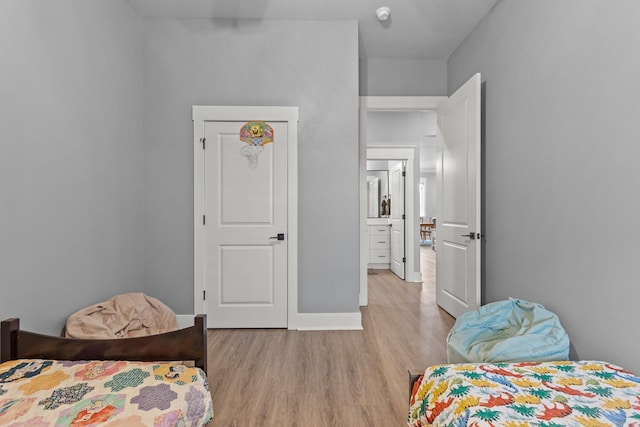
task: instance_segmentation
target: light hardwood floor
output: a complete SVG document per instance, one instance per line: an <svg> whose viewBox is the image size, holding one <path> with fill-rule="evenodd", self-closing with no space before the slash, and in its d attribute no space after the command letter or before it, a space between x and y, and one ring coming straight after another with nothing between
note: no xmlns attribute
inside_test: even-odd
<svg viewBox="0 0 640 427"><path fill-rule="evenodd" d="M424 283L406 283L387 270L376 270L377 274L369 275L369 306L361 308L364 331L218 330L208 330L208 377L214 403L215 416L210 426L219 427L244 426L280 427L285 426L318 427L341 426L371 426L390 427L406 425L408 406L408 369L423 368L429 365L446 362L445 336L455 322L453 318L435 305L435 253L428 247L422 247L421 260Z"/></svg>

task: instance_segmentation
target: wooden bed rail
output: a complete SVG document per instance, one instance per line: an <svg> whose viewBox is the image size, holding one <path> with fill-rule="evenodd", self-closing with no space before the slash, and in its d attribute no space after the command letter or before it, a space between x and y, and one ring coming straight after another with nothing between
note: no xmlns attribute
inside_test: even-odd
<svg viewBox="0 0 640 427"><path fill-rule="evenodd" d="M18 359L89 360L167 361L193 360L195 365L207 372L207 342L206 315L195 315L193 326L179 330L156 335L132 338L110 339L76 339L51 336L20 330L19 325L19 319L13 318L2 321L0 333L0 362Z"/></svg>

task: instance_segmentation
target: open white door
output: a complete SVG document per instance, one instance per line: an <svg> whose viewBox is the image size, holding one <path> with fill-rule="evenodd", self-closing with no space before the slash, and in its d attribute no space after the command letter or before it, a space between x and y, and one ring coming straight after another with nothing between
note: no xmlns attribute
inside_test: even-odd
<svg viewBox="0 0 640 427"><path fill-rule="evenodd" d="M481 75L476 74L438 107L436 191L437 195L436 289L436 300L438 305L455 317L463 313L478 308L481 303L481 228L481 128Z"/></svg>
<svg viewBox="0 0 640 427"><path fill-rule="evenodd" d="M404 170L403 163L398 160L390 169L390 198L391 208L390 212L391 234L391 269L400 279L405 279L405 199L405 193Z"/></svg>

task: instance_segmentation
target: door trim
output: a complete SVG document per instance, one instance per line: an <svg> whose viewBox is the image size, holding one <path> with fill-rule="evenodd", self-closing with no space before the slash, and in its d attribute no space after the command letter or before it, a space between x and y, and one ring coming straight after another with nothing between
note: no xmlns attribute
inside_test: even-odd
<svg viewBox="0 0 640 427"><path fill-rule="evenodd" d="M367 141L366 129L367 125L367 111L416 111L437 110L438 104L448 98L445 96L360 96L359 125L359 148L360 182L360 289L359 301L360 306L366 306L368 302L367 266L368 254L366 179ZM409 276L407 280L412 279L419 282L423 279ZM407 273L413 275L415 271Z"/></svg>
<svg viewBox="0 0 640 427"><path fill-rule="evenodd" d="M192 106L194 162L194 242L194 314L205 313L205 305L203 297L204 287L204 236L203 214L204 210L204 152L201 141L204 135L204 121L238 121L256 119L275 122L288 122L287 191L288 234L287 275L287 329L297 329L298 325L298 183L297 127L298 123L298 107L236 106Z"/></svg>

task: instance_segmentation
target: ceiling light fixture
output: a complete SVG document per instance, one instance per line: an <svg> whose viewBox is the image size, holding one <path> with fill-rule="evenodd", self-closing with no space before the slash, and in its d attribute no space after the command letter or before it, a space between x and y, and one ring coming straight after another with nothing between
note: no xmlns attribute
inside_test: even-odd
<svg viewBox="0 0 640 427"><path fill-rule="evenodd" d="M376 10L376 15L378 20L381 21L385 21L390 17L391 9L388 7L381 7Z"/></svg>

